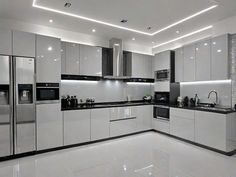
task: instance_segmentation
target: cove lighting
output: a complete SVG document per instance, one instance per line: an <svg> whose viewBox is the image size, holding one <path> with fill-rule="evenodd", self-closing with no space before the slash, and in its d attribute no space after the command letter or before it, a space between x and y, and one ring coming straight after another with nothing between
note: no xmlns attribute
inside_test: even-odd
<svg viewBox="0 0 236 177"><path fill-rule="evenodd" d="M83 80L61 80L62 83L83 83L96 84L99 82L97 81Z"/></svg>
<svg viewBox="0 0 236 177"><path fill-rule="evenodd" d="M175 38L166 42L159 44L155 46L152 47L155 48L168 44L184 38L188 37L201 32L212 28L214 27L211 25L206 27L205 27L190 33L184 35L177 38Z"/></svg>
<svg viewBox="0 0 236 177"><path fill-rule="evenodd" d="M220 84L227 83L231 83L231 80L213 80L211 81L202 81L188 82L180 82L181 85L192 85L207 84Z"/></svg>
<svg viewBox="0 0 236 177"><path fill-rule="evenodd" d="M125 82L129 85L154 85L154 83L150 83L142 82Z"/></svg>
<svg viewBox="0 0 236 177"><path fill-rule="evenodd" d="M36 8L42 9L44 10L53 12L69 16L76 18L77 18L93 22L109 26L116 28L133 32L145 35L153 36L159 33L177 25L193 18L204 13L213 9L217 7L219 5L214 5L200 11L187 17L180 20L159 30L155 32L151 33L149 33L142 31L134 29L121 26L106 22L99 20L95 20L97 19L90 18L72 13L67 12L60 10L59 10L52 8L40 5L39 5L35 2L38 0L33 0L32 6Z"/></svg>

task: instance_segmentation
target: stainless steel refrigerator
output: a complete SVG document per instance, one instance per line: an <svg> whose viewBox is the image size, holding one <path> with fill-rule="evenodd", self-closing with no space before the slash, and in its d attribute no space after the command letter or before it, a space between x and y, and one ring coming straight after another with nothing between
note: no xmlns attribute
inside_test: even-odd
<svg viewBox="0 0 236 177"><path fill-rule="evenodd" d="M36 147L36 138L35 134L36 124L35 101L35 59L33 58L18 57L4 56L0 56L0 157L9 156L9 155L25 153L35 151Z"/></svg>

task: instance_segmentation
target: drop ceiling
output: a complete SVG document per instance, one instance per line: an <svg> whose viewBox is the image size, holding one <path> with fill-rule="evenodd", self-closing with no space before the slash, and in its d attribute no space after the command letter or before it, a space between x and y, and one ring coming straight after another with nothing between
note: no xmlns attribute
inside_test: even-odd
<svg viewBox="0 0 236 177"><path fill-rule="evenodd" d="M124 42L128 42L141 45L145 45L151 47L184 35L200 29L218 22L219 21L234 15L236 15L236 0L220 0L216 1L210 0L131 0L56 0L35 0L35 4L41 7L45 7L45 9L36 8L32 6L34 0L21 0L19 4L19 0L1 0L0 13L0 18L14 19L36 24L59 28L71 31L94 35L108 39L114 37L122 38ZM163 31L155 35L149 35L191 15L210 7L214 5L218 5L217 7L166 30ZM58 11L76 15L102 22L113 25L108 25L94 22L84 19L78 18L55 12ZM70 8L65 8L64 4L69 1L72 4ZM128 23L121 23L121 19L127 19ZM53 19L53 23L49 23L49 19ZM96 33L92 33L92 29L96 29ZM120 29L123 28L133 29L131 31L124 29ZM48 11L48 9L53 9L56 11ZM119 26L122 28L112 27L114 26ZM133 30L135 30L143 33L138 33ZM177 35L176 31L180 31ZM133 42L132 38L136 38ZM151 27L151 29L146 28Z"/></svg>

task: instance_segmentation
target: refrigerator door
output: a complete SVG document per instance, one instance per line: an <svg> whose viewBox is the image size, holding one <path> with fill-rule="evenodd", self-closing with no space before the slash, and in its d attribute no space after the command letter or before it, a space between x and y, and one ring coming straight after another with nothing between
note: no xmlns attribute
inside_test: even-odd
<svg viewBox="0 0 236 177"><path fill-rule="evenodd" d="M36 147L35 129L36 125L35 98L35 58L28 58L16 57L13 59L15 70L15 97L15 154L30 152L35 151Z"/></svg>
<svg viewBox="0 0 236 177"><path fill-rule="evenodd" d="M11 77L10 72L11 71L10 66L10 57L8 56L0 56L0 157L11 155L13 152L13 146L12 129L12 100L13 102L12 97L10 78Z"/></svg>

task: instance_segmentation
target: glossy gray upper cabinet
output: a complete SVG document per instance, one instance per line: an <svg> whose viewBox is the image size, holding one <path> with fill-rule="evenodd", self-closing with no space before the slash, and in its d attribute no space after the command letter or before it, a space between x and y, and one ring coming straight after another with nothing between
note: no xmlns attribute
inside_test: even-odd
<svg viewBox="0 0 236 177"><path fill-rule="evenodd" d="M35 34L19 31L13 31L13 50L13 55L18 56L35 57L35 50L36 36Z"/></svg>
<svg viewBox="0 0 236 177"><path fill-rule="evenodd" d="M159 53L155 55L153 62L153 71L168 69L170 69L170 65L171 51L165 51L160 53Z"/></svg>
<svg viewBox="0 0 236 177"><path fill-rule="evenodd" d="M175 82L183 82L184 80L184 70L183 72L184 68L183 70L184 66L184 59L183 48L179 48L175 50Z"/></svg>
<svg viewBox="0 0 236 177"><path fill-rule="evenodd" d="M211 80L211 45L211 40L209 39L207 40L201 41L197 43L195 48L196 56L196 75L195 80L198 81L204 81Z"/></svg>
<svg viewBox="0 0 236 177"><path fill-rule="evenodd" d="M65 66L66 74L70 74L79 75L80 73L80 51L79 44L70 43L66 43L66 49L65 53L66 59Z"/></svg>
<svg viewBox="0 0 236 177"><path fill-rule="evenodd" d="M221 80L228 79L229 77L229 64L230 66L229 59L229 35L227 34L225 35L219 36L212 39L211 48L211 79L214 80Z"/></svg>
<svg viewBox="0 0 236 177"><path fill-rule="evenodd" d="M131 67L132 72L131 76L135 78L152 78L152 69L151 71L152 65L152 56L142 54L132 53L132 69Z"/></svg>
<svg viewBox="0 0 236 177"><path fill-rule="evenodd" d="M47 82L56 83L60 83L61 79L61 43L60 39L46 36L37 35L36 38L36 53L37 59L36 57L37 75L37 82L43 82L41 83Z"/></svg>
<svg viewBox="0 0 236 177"><path fill-rule="evenodd" d="M12 31L10 30L0 29L0 42L1 40L0 49L0 54L3 55L12 55Z"/></svg>
<svg viewBox="0 0 236 177"><path fill-rule="evenodd" d="M195 45L193 44L194 45L189 45L184 47L184 81L194 81L195 79Z"/></svg>
<svg viewBox="0 0 236 177"><path fill-rule="evenodd" d="M80 43L80 67L79 65L80 71L80 75L98 76L102 76L102 48L100 47L91 46L85 45L81 45Z"/></svg>
<svg viewBox="0 0 236 177"><path fill-rule="evenodd" d="M65 42L61 42L61 72L62 74L66 74L66 43Z"/></svg>

